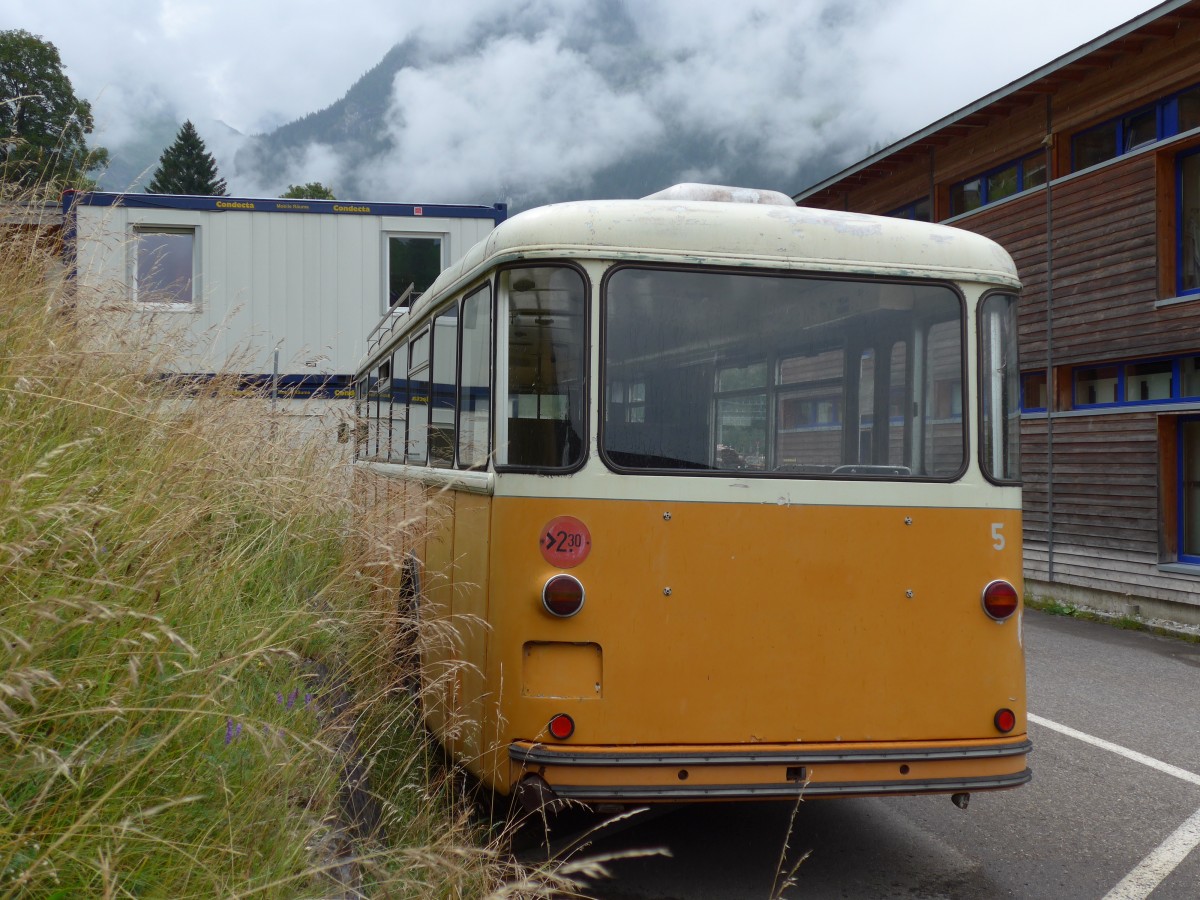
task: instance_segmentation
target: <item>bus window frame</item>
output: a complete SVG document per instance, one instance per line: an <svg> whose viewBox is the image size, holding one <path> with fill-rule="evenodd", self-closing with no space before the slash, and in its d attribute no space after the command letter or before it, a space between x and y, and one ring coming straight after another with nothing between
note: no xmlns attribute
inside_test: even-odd
<svg viewBox="0 0 1200 900"><path fill-rule="evenodd" d="M599 285L598 306L599 339L596 348L598 355L596 398L599 408L597 414L597 455L609 470L619 475L756 479L849 482L885 482L891 484L948 484L960 481L971 468L972 448L969 325L973 318L963 288L958 282L933 278L906 278L864 275L816 269L782 269L765 266L714 266L651 261L632 262L615 262L606 269ZM638 468L619 465L608 456L605 439L604 391L607 385L607 312L610 280L619 273L627 270L686 272L850 282L882 283L916 287L933 286L948 289L959 304L959 373L962 397L960 431L962 446L960 466L951 475L898 477L886 474L785 472L740 469ZM777 375L769 364L768 417L780 386L769 378ZM908 367L914 365L913 347L909 349ZM931 325L925 323L921 331L926 339ZM924 416L927 428L931 417L926 409ZM923 432L920 436L923 457L925 436Z"/></svg>
<svg viewBox="0 0 1200 900"><path fill-rule="evenodd" d="M429 423L431 418L433 370L432 366L433 348L433 314L423 317L406 335L409 356L408 365L406 409L406 434L405 465L417 467L430 467L429 458ZM427 384L424 423L425 427L423 436L424 454L421 460L410 458L414 441L413 373L414 369L413 354L422 338L428 340L428 347L425 351L426 359L415 368L427 370Z"/></svg>
<svg viewBox="0 0 1200 900"><path fill-rule="evenodd" d="M408 442L408 421L409 417L408 402L409 389L408 380L409 340L405 337L391 344L387 352L392 361L392 375L393 379L391 421L391 432L392 440L386 462L398 464L405 464ZM402 404L397 403L396 380L402 380L397 378L397 361L402 357L404 362L404 370ZM404 426L399 448L396 446L395 413L398 405L404 407L403 420Z"/></svg>
<svg viewBox="0 0 1200 900"><path fill-rule="evenodd" d="M462 294L456 294L452 302L446 303L435 309L428 318L430 338L430 351L429 372L430 376L429 405L429 419L427 435L427 466L434 469L456 469L458 454L458 408L461 353L461 330ZM436 400L438 384L436 374L439 347L438 334L438 322L453 310L453 340L450 346L455 355L451 385L452 402L449 408L451 412L451 423L448 461L443 457L434 455L435 412L438 408ZM441 349L445 350L447 345L443 341Z"/></svg>
<svg viewBox="0 0 1200 900"><path fill-rule="evenodd" d="M493 471L500 473L564 476L580 472L589 463L592 407L593 373L592 315L594 306L593 282L585 267L572 258L541 258L534 260L521 260L496 266L493 272L493 411L491 456ZM517 465L498 462L498 451L502 443L501 419L505 429L503 437L507 439L507 411L509 407L509 318L500 303L507 303L507 295L502 296L503 274L514 269L565 268L574 271L581 278L584 296L582 349L584 382L581 393L584 406L582 415L581 452L578 460L570 466L560 467Z"/></svg>
<svg viewBox="0 0 1200 900"><path fill-rule="evenodd" d="M460 292L455 300L459 310L457 337L457 361L455 377L455 444L454 449L455 469L466 471L487 471L494 460L494 433L497 419L495 397L496 387L496 342L497 320L496 297L498 289L498 274L484 280ZM461 459L462 407L463 387L462 377L463 361L463 346L465 338L465 311L467 301L485 289L489 294L487 306L489 335L487 344L488 360L487 370L489 394L488 426L486 430L488 445L484 453L484 461L480 464L465 464Z"/></svg>
<svg viewBox="0 0 1200 900"><path fill-rule="evenodd" d="M977 418L977 460L981 473L988 482L999 487L1021 487L1023 483L1020 464L1021 440L1021 418L1023 411L1025 373L1020 368L1019 308L1020 294L1019 290L994 288L983 291L976 304L976 383L973 388L979 399L979 412ZM990 422L984 403L985 359L985 342L983 310L985 304L991 297L1011 297L1014 334L1013 346L1018 355L1014 362L1018 377L1017 404L1009 426L1016 429L1016 478L1002 478L996 476L991 465L984 457L988 445L985 432ZM1008 460L1010 468L1014 461ZM968 392L964 391L964 399Z"/></svg>

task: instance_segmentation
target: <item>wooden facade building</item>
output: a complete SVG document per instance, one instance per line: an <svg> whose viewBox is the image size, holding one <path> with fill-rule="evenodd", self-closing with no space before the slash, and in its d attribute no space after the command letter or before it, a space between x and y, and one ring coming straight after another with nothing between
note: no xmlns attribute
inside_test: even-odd
<svg viewBox="0 0 1200 900"><path fill-rule="evenodd" d="M1110 611L1200 624L1200 0L1172 0L794 196L800 205L933 220L984 234L1002 244L1014 258L1021 276L1022 455L1027 593Z"/></svg>

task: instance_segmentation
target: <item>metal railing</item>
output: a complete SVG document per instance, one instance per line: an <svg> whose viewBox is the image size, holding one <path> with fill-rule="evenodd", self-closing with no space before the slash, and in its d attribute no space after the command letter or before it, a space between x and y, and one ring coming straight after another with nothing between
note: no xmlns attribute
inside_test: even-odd
<svg viewBox="0 0 1200 900"><path fill-rule="evenodd" d="M414 285L410 284L383 316L367 337L367 355L373 353L391 334L401 318L408 313L409 309L420 295L414 291Z"/></svg>

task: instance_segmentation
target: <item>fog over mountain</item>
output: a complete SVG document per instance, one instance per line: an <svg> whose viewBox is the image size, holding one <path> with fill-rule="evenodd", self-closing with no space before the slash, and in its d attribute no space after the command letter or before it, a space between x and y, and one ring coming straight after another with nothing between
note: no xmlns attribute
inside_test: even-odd
<svg viewBox="0 0 1200 900"><path fill-rule="evenodd" d="M415 35L398 44L333 105L242 143L228 177L241 193L275 195L285 184L321 180L341 198L443 202L509 202L516 208L572 198L639 196L679 181L700 180L792 191L863 152L870 138L869 122L851 117L844 99L853 73L839 72L835 92L827 57L855 32L855 20L873 4L822 3L773 14L771 23L727 9L728 28L709 22L703 31L721 36L718 44L703 40L682 8L638 9L636 18L620 0L602 0L586 5L553 4L555 15L531 15L527 5L480 18L456 35Z"/></svg>
<svg viewBox="0 0 1200 900"><path fill-rule="evenodd" d="M469 3L429 3L422 0L349 0L335 9L313 0L114 0L101 5L66 0L0 0L0 16L57 43L80 95L93 101L97 142L111 150L112 167L99 183L108 190L142 189L183 120L193 120L234 194L275 197L290 184L322 181L342 199L424 202L509 202L516 208L574 197L639 196L682 180L703 180L795 192L886 144L909 134L1114 27L1149 6L1152 0L1095 0L1083 6L1027 0L981 3L935 0L473 0Z"/></svg>

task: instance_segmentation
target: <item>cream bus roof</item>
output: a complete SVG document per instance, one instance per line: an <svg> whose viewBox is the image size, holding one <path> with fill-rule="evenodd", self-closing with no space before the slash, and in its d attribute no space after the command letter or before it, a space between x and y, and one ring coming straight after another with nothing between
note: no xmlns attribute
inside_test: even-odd
<svg viewBox="0 0 1200 900"><path fill-rule="evenodd" d="M1006 251L988 238L956 228L906 220L806 208L755 203L647 199L582 201L543 206L519 214L504 222L439 276L412 311L415 316L460 280L474 278L485 266L512 260L557 257L577 257L622 260L660 260L678 263L765 267L890 276L959 279L1019 286L1015 266Z"/></svg>

